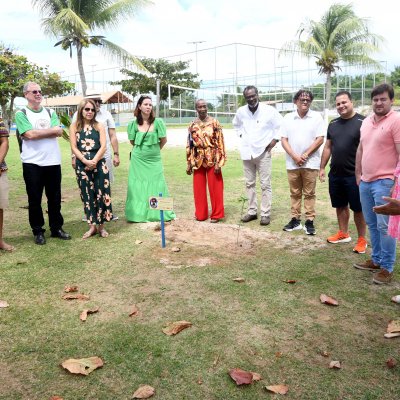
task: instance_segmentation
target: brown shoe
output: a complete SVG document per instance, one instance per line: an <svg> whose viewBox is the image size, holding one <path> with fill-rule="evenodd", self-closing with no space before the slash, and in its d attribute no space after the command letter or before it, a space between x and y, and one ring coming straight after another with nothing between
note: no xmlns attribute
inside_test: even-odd
<svg viewBox="0 0 400 400"><path fill-rule="evenodd" d="M373 278L373 282L377 284L387 284L391 282L393 277L393 272L389 272L389 271L383 268L381 268L379 272L375 274Z"/></svg>
<svg viewBox="0 0 400 400"><path fill-rule="evenodd" d="M376 272L380 271L380 267L379 265L375 265L371 259L369 259L363 263L361 262L352 264L354 265L352 266L356 268L356 269L365 270L369 271Z"/></svg>
<svg viewBox="0 0 400 400"><path fill-rule="evenodd" d="M241 219L241 221L246 223L251 221L257 219L257 214L248 214L244 215Z"/></svg>

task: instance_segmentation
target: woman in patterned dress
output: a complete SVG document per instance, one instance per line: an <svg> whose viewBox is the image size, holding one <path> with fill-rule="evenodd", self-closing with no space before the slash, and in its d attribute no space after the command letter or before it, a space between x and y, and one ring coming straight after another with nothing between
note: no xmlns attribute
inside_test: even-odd
<svg viewBox="0 0 400 400"><path fill-rule="evenodd" d="M92 99L86 99L81 101L78 107L76 122L72 123L70 127L70 139L71 149L76 158L75 170L86 217L89 225L89 229L83 236L84 240L98 233L102 237L107 237L108 233L104 227L104 222L112 220L112 212L109 173L104 156L106 148L106 135L105 130L102 124L96 121L96 106Z"/></svg>
<svg viewBox="0 0 400 400"><path fill-rule="evenodd" d="M208 220L207 184L209 190L211 205L210 223L216 223L224 217L223 180L221 169L225 163L226 159L224 140L222 128L218 120L208 115L206 100L200 99L196 101L196 109L198 116L190 125L188 129L188 137L186 150L187 162L186 173L189 175L194 174L193 181L193 186L195 209L195 218L200 221Z"/></svg>

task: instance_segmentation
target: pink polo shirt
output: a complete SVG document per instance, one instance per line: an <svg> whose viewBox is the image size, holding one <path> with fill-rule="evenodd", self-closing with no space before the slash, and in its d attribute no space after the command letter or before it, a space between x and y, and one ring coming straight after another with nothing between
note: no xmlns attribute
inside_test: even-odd
<svg viewBox="0 0 400 400"><path fill-rule="evenodd" d="M361 134L360 140L363 151L361 163L362 173L361 179L366 182L389 178L394 180L394 173L399 157L395 144L400 142L400 113L391 110L387 115L378 122L375 123L374 114L364 119L360 130Z"/></svg>

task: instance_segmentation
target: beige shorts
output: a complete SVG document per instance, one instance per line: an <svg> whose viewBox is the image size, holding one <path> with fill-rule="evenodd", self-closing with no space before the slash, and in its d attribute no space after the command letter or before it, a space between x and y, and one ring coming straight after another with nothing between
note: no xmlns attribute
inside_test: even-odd
<svg viewBox="0 0 400 400"><path fill-rule="evenodd" d="M8 199L9 197L9 185L7 176L7 172L3 172L0 176L0 209L4 209L8 207L9 203Z"/></svg>

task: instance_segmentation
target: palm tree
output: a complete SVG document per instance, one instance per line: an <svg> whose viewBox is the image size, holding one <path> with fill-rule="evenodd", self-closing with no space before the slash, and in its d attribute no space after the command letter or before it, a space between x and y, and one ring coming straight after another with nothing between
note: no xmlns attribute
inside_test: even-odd
<svg viewBox="0 0 400 400"><path fill-rule="evenodd" d="M133 63L143 70L145 69L138 59L117 45L107 40L104 36L90 34L96 29L103 29L116 27L121 19L126 19L142 7L151 3L147 0L36 0L32 0L33 7L38 7L42 16L42 26L46 34L60 39L54 46L60 46L64 50L69 50L72 58L72 48L76 47L78 65L83 95L86 95L87 84L83 66L83 49L89 47L90 45L101 46L103 51L113 58L115 58L124 63L130 62Z"/></svg>
<svg viewBox="0 0 400 400"><path fill-rule="evenodd" d="M287 43L283 46L281 52L286 54L294 51L298 51L303 55L310 58L315 56L317 65L319 68L319 74L326 74L326 80L325 86L326 90L326 106L328 109L330 105L331 89L331 78L335 71L340 69L339 63L344 62L354 66L373 66L377 69L381 69L381 64L377 61L371 58L370 54L379 51L378 45L383 42L383 38L370 32L367 25L367 21L355 15L351 4L346 5L340 4L333 4L323 16L320 21L307 20L306 22L302 23L298 30L298 39ZM304 41L302 38L304 34Z"/></svg>

